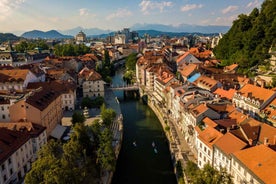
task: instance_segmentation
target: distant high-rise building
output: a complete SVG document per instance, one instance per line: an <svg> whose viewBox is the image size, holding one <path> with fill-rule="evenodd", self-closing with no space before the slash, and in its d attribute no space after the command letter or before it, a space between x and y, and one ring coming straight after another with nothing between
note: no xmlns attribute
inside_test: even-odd
<svg viewBox="0 0 276 184"><path fill-rule="evenodd" d="M76 42L78 43L82 43L86 42L87 38L86 39L86 34L84 32L80 31L75 37Z"/></svg>
<svg viewBox="0 0 276 184"><path fill-rule="evenodd" d="M115 33L114 38L114 43L117 44L136 43L138 43L139 37L138 32L132 31L131 33L129 28L124 28L124 29Z"/></svg>

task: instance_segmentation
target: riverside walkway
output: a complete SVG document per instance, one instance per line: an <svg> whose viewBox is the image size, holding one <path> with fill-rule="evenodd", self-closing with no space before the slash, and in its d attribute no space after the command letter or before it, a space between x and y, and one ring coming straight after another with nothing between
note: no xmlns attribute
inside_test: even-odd
<svg viewBox="0 0 276 184"><path fill-rule="evenodd" d="M114 149L116 157L117 160L119 155L122 144L123 132L123 117L121 111L120 105L118 100L116 96L115 96L113 92L110 88L106 88L105 91L105 96L104 98L106 103L106 107L108 108L112 108L116 113L116 117L114 121L110 126L110 130L111 130L113 134L113 138L112 145ZM105 172L101 178L102 184L107 184L111 183L114 172Z"/></svg>

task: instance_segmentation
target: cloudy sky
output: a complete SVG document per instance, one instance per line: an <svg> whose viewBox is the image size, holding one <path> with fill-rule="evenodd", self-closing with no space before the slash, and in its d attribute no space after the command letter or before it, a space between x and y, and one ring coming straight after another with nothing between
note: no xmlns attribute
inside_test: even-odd
<svg viewBox="0 0 276 184"><path fill-rule="evenodd" d="M54 29L59 30L64 30L74 28L79 26L86 28L96 28L104 29L119 30L125 27L130 27L137 23L163 24L176 26L180 24L215 25L231 25L233 20L241 13L246 14L250 13L255 6L259 8L263 0L175 0L0 0L0 32L5 32L28 31L36 29L46 31Z"/></svg>

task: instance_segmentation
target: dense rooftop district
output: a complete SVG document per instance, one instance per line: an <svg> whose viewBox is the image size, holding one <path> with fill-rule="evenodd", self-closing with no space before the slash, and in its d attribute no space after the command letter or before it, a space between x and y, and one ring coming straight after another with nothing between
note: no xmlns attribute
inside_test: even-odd
<svg viewBox="0 0 276 184"><path fill-rule="evenodd" d="M62 140L62 135L57 135L57 129L61 128L61 122L64 111L73 110L78 106L78 96L89 97L104 96L105 83L100 74L96 72L96 67L102 63L105 49L109 51L109 55L113 64L132 53L137 53L136 74L136 79L140 89L140 96L147 96L147 103L155 107L166 123L174 122L189 146L199 168L203 168L206 163L210 163L215 168L225 167L228 173L232 174L234 183L276 183L275 173L276 169L276 91L272 88L267 90L266 86L271 86L272 78L260 76L251 79L244 75L237 74L238 64L218 68L220 61L215 59L211 49L216 46L223 35L211 37L199 37L199 36L176 38L161 37L153 38L146 34L141 40L136 33L132 34L128 29L124 29L107 42L99 41L88 44L92 52L84 55L57 57L50 52L38 51L32 53L18 53L13 51L14 43L8 42L2 45L4 49L0 53L0 166L0 183L7 183L21 181L25 174L29 171L38 151L52 137ZM73 40L68 40L59 43L87 44L86 34L81 31ZM271 55L271 62L275 62L275 56ZM176 159L184 159L181 153Z"/></svg>

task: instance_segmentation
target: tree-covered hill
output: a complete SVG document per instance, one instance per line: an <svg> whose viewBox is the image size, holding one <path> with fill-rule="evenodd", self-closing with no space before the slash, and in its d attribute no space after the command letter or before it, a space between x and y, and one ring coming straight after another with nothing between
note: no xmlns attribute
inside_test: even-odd
<svg viewBox="0 0 276 184"><path fill-rule="evenodd" d="M276 44L276 0L265 0L262 5L260 11L256 8L248 15L243 14L239 15L237 20L234 21L231 28L224 36L220 41L217 47L214 48L214 52L217 58L222 60L223 64L227 64L238 63L240 66L240 72L247 73L249 68L255 66L259 64L263 64L264 60L270 57L268 53L270 47Z"/></svg>
<svg viewBox="0 0 276 184"><path fill-rule="evenodd" d="M19 40L20 38L11 33L0 33L0 45L2 42L11 41Z"/></svg>

